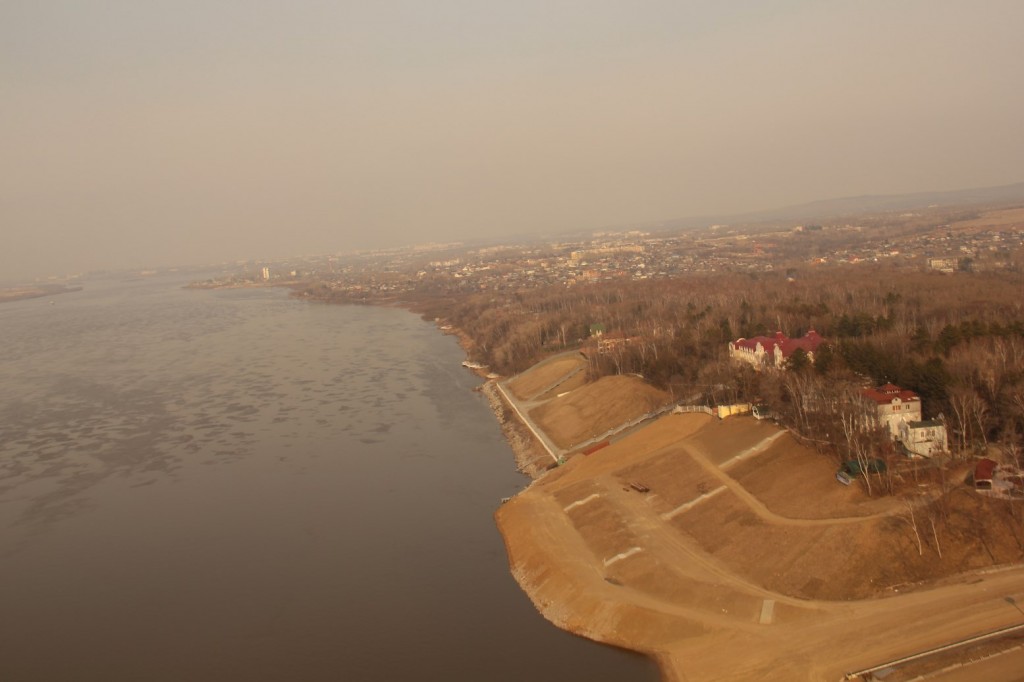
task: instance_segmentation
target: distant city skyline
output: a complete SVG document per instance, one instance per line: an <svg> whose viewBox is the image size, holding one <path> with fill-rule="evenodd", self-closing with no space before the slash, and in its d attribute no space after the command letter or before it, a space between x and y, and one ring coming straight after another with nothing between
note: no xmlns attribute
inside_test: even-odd
<svg viewBox="0 0 1024 682"><path fill-rule="evenodd" d="M956 0L825 4L807 0L646 2L579 1L338 3L210 0L27 3L15 0L0 7L0 151L1 271L5 280L101 269L171 266L594 229L704 215L727 215L847 196L949 190L1019 183L1024 155L1024 94L1019 86L1024 3Z"/></svg>

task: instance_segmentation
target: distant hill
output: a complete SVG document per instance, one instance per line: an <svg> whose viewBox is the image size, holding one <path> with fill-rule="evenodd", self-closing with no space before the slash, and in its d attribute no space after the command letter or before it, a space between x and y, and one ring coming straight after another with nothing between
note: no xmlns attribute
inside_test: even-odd
<svg viewBox="0 0 1024 682"><path fill-rule="evenodd" d="M871 195L823 200L771 210L754 212L735 217L744 222L775 220L802 220L820 217L836 217L878 212L912 210L938 206L959 206L1004 204L1024 201L1024 182L1010 185L940 192L925 192L891 195Z"/></svg>
<svg viewBox="0 0 1024 682"><path fill-rule="evenodd" d="M1007 185L960 190L886 195L870 195L822 200L779 208L738 214L711 216L696 216L660 222L657 227L661 229L676 229L702 227L712 223L733 224L791 221L815 221L890 211L912 211L930 207L1003 205L1017 203L1024 204L1024 182Z"/></svg>

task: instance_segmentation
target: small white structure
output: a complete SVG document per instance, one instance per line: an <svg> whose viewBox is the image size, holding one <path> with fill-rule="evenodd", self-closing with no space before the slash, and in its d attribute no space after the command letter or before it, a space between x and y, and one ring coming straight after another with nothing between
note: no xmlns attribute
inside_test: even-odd
<svg viewBox="0 0 1024 682"><path fill-rule="evenodd" d="M948 450L948 444L946 430L944 424L938 420L916 421L907 421L901 420L898 425L899 440L906 450L913 456L930 457Z"/></svg>

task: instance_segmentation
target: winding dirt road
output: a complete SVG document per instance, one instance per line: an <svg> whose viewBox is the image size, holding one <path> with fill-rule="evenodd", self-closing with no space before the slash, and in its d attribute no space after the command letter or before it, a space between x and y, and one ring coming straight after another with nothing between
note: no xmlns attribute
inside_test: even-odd
<svg viewBox="0 0 1024 682"><path fill-rule="evenodd" d="M654 451L629 453L623 447L613 456L579 457L536 482L499 511L498 521L506 540L513 572L541 611L560 627L605 642L655 655L669 680L839 680L847 673L978 634L1023 622L1023 617L1007 598L1024 604L1024 567L968 573L937 587L881 598L846 602L802 599L767 589L709 553L684 531L690 508L668 515L658 509L657 489L645 496L623 485L624 470L632 475L670 450L686 455L761 521L774 526L813 527L856 524L899 512L893 509L869 516L804 519L777 514L715 463L697 443L685 439ZM900 680L899 671L887 679Z"/></svg>

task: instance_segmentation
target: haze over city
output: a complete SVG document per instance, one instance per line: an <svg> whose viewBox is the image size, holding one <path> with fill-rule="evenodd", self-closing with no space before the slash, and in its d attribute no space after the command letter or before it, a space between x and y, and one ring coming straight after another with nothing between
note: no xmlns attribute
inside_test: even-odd
<svg viewBox="0 0 1024 682"><path fill-rule="evenodd" d="M0 150L1 269L5 279L105 268L170 265L397 246L420 242L597 228L698 215L727 214L841 196L944 190L1019 182L1024 148L1024 95L1019 86L1024 5L1016 1L864 2L841 5L799 1L743 2L553 2L479 3L462 1L363 3L186 1L14 2L0 7Z"/></svg>

